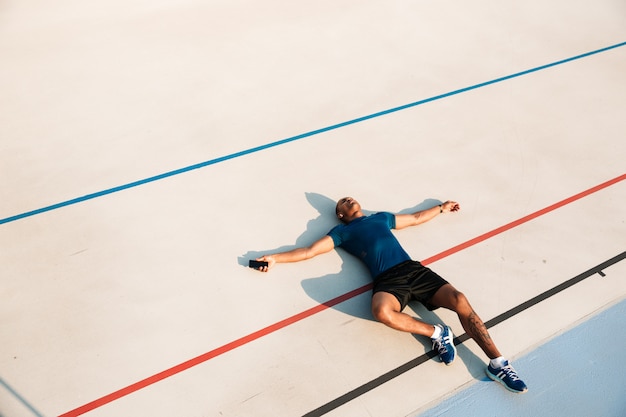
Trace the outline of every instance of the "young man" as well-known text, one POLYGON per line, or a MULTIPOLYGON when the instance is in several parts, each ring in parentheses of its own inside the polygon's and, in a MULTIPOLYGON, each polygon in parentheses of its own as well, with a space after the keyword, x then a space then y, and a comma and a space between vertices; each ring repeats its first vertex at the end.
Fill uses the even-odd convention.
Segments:
POLYGON ((455 212, 461 210, 458 202, 448 201, 435 207, 410 214, 394 214, 383 212, 365 216, 359 203, 350 196, 339 200, 336 206, 336 215, 342 223, 334 228, 326 235, 308 247, 264 256, 256 260, 268 262, 268 266, 258 269, 265 273, 277 263, 302 261, 330 251, 336 247, 341 247, 364 262, 369 269, 374 280, 372 303, 372 312, 375 319, 394 329, 430 337, 442 363, 450 365, 455 357, 456 351, 451 330, 448 326, 437 324, 433 325, 413 318, 402 311, 411 300, 417 300, 430 310, 442 307, 456 312, 463 327, 491 360, 485 372, 490 378, 503 384, 508 390, 518 393, 526 392, 527 388, 508 361, 503 357, 490 336, 483 322, 475 312, 466 297, 440 276, 411 258, 400 245, 390 229, 400 229, 421 224, 430 220, 442 213, 455 212))

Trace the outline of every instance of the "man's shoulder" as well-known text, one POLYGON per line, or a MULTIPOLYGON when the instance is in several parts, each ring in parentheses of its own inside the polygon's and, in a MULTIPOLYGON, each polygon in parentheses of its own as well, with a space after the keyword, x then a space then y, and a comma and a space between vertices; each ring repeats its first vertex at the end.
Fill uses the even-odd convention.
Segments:
POLYGON ((395 228, 396 222, 395 214, 394 214, 390 212, 378 212, 371 216, 372 217, 376 217, 377 221, 383 222, 390 228, 395 228))
POLYGON ((385 217, 394 216, 394 214, 390 212, 384 211, 380 211, 382 212, 377 212, 369 216, 372 217, 376 216, 381 217, 385 217))
POLYGON ((346 227, 348 225, 341 223, 340 223, 331 228, 327 234, 328 235, 337 235, 341 233, 346 227))
POLYGON ((329 230, 328 234, 329 234, 334 231, 336 231, 340 229, 344 226, 346 226, 343 224, 338 224, 334 226, 329 230))
POLYGON ((382 211, 384 212, 378 212, 369 216, 369 217, 373 217, 375 218, 388 220, 394 218, 395 218, 395 214, 394 214, 390 212, 382 211))

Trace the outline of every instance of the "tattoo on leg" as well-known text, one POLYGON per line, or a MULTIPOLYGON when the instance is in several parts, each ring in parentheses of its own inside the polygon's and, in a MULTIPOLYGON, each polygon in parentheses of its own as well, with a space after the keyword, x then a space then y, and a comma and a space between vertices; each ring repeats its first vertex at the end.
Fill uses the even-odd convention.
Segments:
POLYGON ((479 345, 483 343, 488 344, 493 343, 486 327, 483 322, 476 313, 472 310, 468 318, 468 329, 466 329, 479 345))

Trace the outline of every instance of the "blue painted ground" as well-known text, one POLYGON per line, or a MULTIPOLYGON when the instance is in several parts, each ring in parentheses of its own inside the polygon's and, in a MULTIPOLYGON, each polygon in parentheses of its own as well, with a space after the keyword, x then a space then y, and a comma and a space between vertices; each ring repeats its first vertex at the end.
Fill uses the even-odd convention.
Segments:
POLYGON ((626 416, 626 354, 626 333, 624 326, 626 319, 626 300, 622 300, 574 328, 556 337, 525 356, 517 359, 514 365, 529 387, 529 391, 522 395, 510 393, 486 377, 418 416, 420 417, 446 416, 480 417, 520 416, 617 417, 626 416))

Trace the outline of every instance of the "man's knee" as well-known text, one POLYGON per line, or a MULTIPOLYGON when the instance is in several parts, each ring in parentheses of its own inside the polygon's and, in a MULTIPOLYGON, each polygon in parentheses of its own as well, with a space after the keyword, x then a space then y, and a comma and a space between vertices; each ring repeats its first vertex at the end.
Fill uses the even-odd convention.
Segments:
POLYGON ((454 307, 455 311, 460 313, 467 312, 467 313, 471 312, 472 308, 465 294, 455 289, 451 293, 451 302, 454 307))
POLYGON ((395 313, 399 312, 401 308, 399 302, 395 296, 389 293, 382 292, 378 292, 373 295, 371 309, 373 317, 378 321, 389 326, 391 324, 395 313))
POLYGON ((383 304, 372 304, 372 313, 374 318, 378 321, 384 324, 390 324, 392 320, 392 316, 393 310, 390 306, 383 304))
POLYGON ((471 307, 466 295, 449 284, 442 287, 435 295, 430 302, 436 306, 450 309, 460 314, 466 313, 469 314, 471 307))

